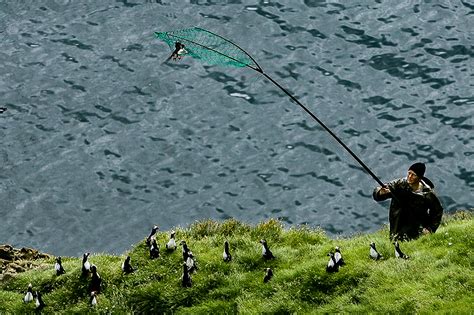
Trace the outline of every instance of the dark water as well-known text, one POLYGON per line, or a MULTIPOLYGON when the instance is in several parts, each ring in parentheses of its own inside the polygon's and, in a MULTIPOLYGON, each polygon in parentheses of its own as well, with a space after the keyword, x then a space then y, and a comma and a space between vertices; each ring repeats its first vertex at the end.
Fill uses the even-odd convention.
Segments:
POLYGON ((384 181, 403 176, 411 163, 418 160, 428 163, 427 177, 432 179, 447 211, 473 206, 474 174, 473 152, 474 74, 474 4, 464 1, 177 1, 0 1, 0 106, 8 108, 0 117, 0 243, 34 247, 57 255, 78 255, 85 251, 121 253, 147 234, 153 223, 165 230, 204 218, 223 219, 233 217, 253 224, 274 216, 293 226, 304 223, 325 228, 331 235, 374 231, 387 221, 388 203, 376 204, 370 197, 376 183, 321 127, 262 76, 252 70, 209 66, 186 57, 180 63, 162 64, 170 52, 167 46, 154 38, 153 32, 200 26, 229 38, 251 53, 267 73, 291 91, 324 122, 384 181))

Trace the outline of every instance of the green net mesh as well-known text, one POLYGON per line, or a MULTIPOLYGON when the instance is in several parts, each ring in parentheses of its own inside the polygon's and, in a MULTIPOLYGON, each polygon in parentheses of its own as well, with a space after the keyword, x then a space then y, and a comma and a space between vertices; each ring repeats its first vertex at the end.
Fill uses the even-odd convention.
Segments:
POLYGON ((185 49, 188 55, 212 65, 224 65, 238 67, 250 67, 254 69, 260 69, 257 63, 243 50, 235 44, 224 38, 218 35, 203 29, 196 27, 192 28, 166 32, 155 32, 155 35, 160 39, 167 43, 173 51, 175 47, 175 42, 178 41, 185 45, 185 49))

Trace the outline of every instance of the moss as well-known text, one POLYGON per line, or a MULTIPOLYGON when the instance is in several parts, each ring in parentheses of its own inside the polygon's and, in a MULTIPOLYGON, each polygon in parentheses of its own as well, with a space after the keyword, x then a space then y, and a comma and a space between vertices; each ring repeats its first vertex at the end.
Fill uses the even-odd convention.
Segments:
POLYGON ((445 218, 437 233, 401 244, 402 250, 411 257, 407 260, 396 259, 385 227, 374 233, 335 239, 328 238, 322 230, 304 226, 287 229, 277 220, 271 220, 252 226, 233 219, 221 222, 209 220, 196 222, 184 229, 176 229, 177 240, 185 240, 195 255, 199 269, 192 275, 193 287, 181 288, 182 257, 180 249, 167 253, 164 248, 169 232, 159 232, 156 238, 162 249, 162 257, 151 261, 144 241, 138 242, 124 255, 92 254, 90 260, 97 268, 103 280, 102 292, 98 296, 99 304, 93 309, 89 304, 88 279, 80 278, 81 258, 63 257, 64 275, 56 276, 53 268, 55 259, 51 257, 36 260, 34 269, 5 278, 0 283, 0 313, 32 313, 35 303, 25 304, 22 299, 29 283, 33 284, 33 289, 42 292, 46 306, 43 313, 168 313, 187 314, 326 313, 429 313, 433 312, 470 313, 474 300, 471 293, 474 289, 473 255, 472 255, 474 228, 472 212, 466 211, 445 218), (335 245, 340 247, 346 263, 337 273, 330 274, 325 271, 329 251, 334 250, 335 245), (259 241, 262 237, 266 239, 276 258, 270 261, 263 260, 259 241), (136 272, 124 276, 120 267, 126 255, 130 255, 136 272), (374 261, 369 258, 369 244, 376 241, 378 250, 385 256, 384 260, 374 261), (233 260, 228 264, 222 260, 223 242, 229 240, 233 260), (264 271, 268 266, 274 270, 274 277, 267 283, 263 283, 264 271))

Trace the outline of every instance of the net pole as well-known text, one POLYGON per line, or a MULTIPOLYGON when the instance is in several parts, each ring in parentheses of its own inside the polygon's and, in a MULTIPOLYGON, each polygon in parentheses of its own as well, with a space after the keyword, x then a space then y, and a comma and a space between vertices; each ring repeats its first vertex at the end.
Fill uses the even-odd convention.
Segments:
POLYGON ((170 32, 162 33, 155 32, 155 35, 159 38, 163 39, 161 34, 165 34, 169 38, 173 38, 173 40, 180 40, 186 43, 192 44, 205 50, 213 52, 213 53, 228 59, 241 65, 249 68, 260 73, 288 96, 308 114, 342 146, 363 168, 375 181, 383 187, 387 187, 369 168, 334 132, 328 127, 314 114, 295 97, 287 90, 266 73, 263 70, 258 64, 254 58, 238 45, 223 37, 214 33, 198 27, 196 27, 192 30, 206 33, 221 40, 238 49, 243 53, 251 60, 253 64, 240 60, 236 57, 230 56, 224 52, 223 52, 218 49, 210 47, 193 39, 184 36, 168 33, 170 32))
POLYGON ((374 180, 383 187, 385 187, 385 185, 370 169, 342 140, 330 129, 314 114, 295 97, 287 90, 283 87, 271 77, 263 71, 257 71, 259 72, 288 96, 308 114, 329 133, 348 153, 355 159, 374 180))

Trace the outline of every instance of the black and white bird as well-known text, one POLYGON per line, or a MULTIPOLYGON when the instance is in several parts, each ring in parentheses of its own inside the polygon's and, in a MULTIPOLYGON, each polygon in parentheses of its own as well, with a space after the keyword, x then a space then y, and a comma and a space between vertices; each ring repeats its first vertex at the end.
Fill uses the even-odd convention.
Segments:
POLYGON ((395 257, 398 258, 407 259, 410 257, 408 256, 402 252, 399 246, 398 240, 397 242, 396 240, 394 244, 395 250, 395 257))
POLYGON ((263 281, 265 283, 267 283, 273 276, 273 272, 271 268, 265 268, 265 275, 263 281))
POLYGON ((339 266, 336 262, 334 255, 331 251, 328 255, 330 258, 326 267, 326 271, 329 272, 335 272, 339 271, 339 266))
POLYGON ((340 266, 346 265, 345 264, 345 262, 343 258, 339 247, 337 246, 336 245, 335 250, 334 256, 336 263, 340 266))
POLYGON ((36 291, 35 294, 35 300, 36 310, 40 311, 41 310, 46 306, 42 299, 42 296, 40 292, 36 291))
POLYGON ((262 254, 263 258, 267 260, 274 259, 275 257, 269 248, 267 243, 265 239, 261 239, 260 242, 262 245, 262 254))
POLYGON ((156 241, 157 240, 153 238, 153 240, 152 240, 149 252, 150 252, 150 258, 152 259, 159 258, 160 256, 160 252, 159 247, 156 241))
POLYGON ((59 256, 56 258, 55 267, 56 275, 58 276, 64 274, 65 272, 65 271, 62 265, 62 261, 61 256, 59 256))
POLYGON ((185 45, 177 41, 176 43, 175 41, 175 49, 167 60, 167 61, 171 59, 175 61, 175 60, 179 60, 183 57, 182 56, 186 54, 187 52, 185 48, 185 45))
POLYGON ((0 107, 0 114, 5 113, 3 112, 7 111, 7 108, 3 107, 0 107))
POLYGON ((83 254, 82 265, 82 276, 85 277, 89 276, 91 266, 89 261, 88 260, 89 255, 90 257, 90 253, 85 253, 83 254))
POLYGON ((183 267, 182 282, 182 286, 185 287, 191 287, 192 285, 192 280, 189 272, 188 267, 186 263, 183 263, 183 267))
POLYGON ((188 254, 190 251, 188 247, 186 242, 183 239, 180 243, 180 244, 182 247, 182 249, 183 261, 186 262, 188 257, 188 254))
POLYGON ((100 293, 102 280, 98 272, 97 271, 97 267, 94 265, 92 265, 91 268, 92 275, 91 280, 89 286, 89 292, 96 292, 97 294, 100 293))
POLYGON ((158 230, 159 229, 157 225, 154 225, 150 233, 146 239, 146 244, 149 248, 151 246, 152 240, 152 239, 158 230))
POLYGON ((229 242, 226 240, 224 243, 224 247, 223 258, 224 262, 229 262, 231 261, 232 257, 229 250, 229 242))
POLYGON ((91 306, 96 306, 98 303, 97 297, 97 293, 93 291, 92 293, 91 291, 90 298, 90 302, 91 306))
POLYGON ((175 231, 171 231, 169 240, 166 245, 166 246, 167 251, 172 251, 176 250, 177 246, 175 239, 175 231))
POLYGON ((26 293, 23 299, 23 300, 25 303, 29 303, 29 302, 33 301, 34 298, 32 289, 32 285, 31 282, 28 286, 27 292, 26 293))
POLYGON ((127 274, 131 273, 135 271, 130 262, 131 259, 130 256, 127 256, 125 260, 122 264, 122 271, 126 274, 127 274))
POLYGON ((197 264, 193 254, 191 251, 189 251, 187 256, 186 264, 188 268, 189 273, 191 273, 195 272, 198 268, 197 269, 197 264))
POLYGON ((383 259, 383 257, 377 250, 374 242, 371 242, 370 245, 370 257, 375 260, 383 259))

